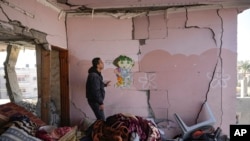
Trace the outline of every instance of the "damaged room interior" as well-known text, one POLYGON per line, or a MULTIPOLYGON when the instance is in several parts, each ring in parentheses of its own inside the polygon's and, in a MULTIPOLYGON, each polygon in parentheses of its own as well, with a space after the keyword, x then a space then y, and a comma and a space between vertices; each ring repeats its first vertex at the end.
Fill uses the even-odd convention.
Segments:
POLYGON ((118 0, 25 0, 25 2, 18 0, 0 0, 0 129, 0 140, 24 140, 39 141, 43 140, 62 141, 186 141, 215 139, 219 141, 230 141, 230 125, 235 125, 249 120, 242 117, 249 112, 240 112, 238 107, 245 99, 238 99, 236 89, 239 77, 237 67, 237 37, 238 15, 250 8, 250 1, 246 0, 118 0), (101 72, 104 84, 110 80, 109 86, 104 88, 105 92, 104 105, 105 120, 98 120, 89 104, 86 94, 86 87, 90 68, 93 64, 92 58, 100 57, 104 67, 101 72), (17 136, 14 132, 22 134, 22 136, 17 136))

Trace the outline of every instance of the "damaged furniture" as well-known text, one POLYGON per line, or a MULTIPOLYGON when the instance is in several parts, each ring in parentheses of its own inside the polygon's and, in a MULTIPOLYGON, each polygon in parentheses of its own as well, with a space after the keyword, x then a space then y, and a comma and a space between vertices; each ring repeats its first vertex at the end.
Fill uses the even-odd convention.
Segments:
POLYGON ((194 131, 199 129, 203 127, 209 126, 213 126, 216 122, 216 120, 210 108, 207 103, 208 102, 204 103, 203 108, 202 110, 204 114, 205 120, 202 120, 204 121, 198 123, 191 126, 189 126, 183 121, 179 115, 175 113, 174 116, 176 120, 177 123, 181 129, 182 133, 182 139, 184 140, 188 138, 193 131, 194 133, 194 131))

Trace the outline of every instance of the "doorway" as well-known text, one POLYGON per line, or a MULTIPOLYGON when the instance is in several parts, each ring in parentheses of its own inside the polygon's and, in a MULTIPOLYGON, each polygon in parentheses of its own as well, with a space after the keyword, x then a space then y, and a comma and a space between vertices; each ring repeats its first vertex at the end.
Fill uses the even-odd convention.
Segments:
MULTIPOLYGON (((50 124, 57 124, 57 126, 64 125, 64 126, 69 125, 69 98, 68 75, 68 54, 67 50, 62 49, 58 47, 54 47, 49 45, 46 40, 46 34, 33 30, 34 29, 29 30, 30 34, 21 35, 19 32, 15 34, 15 30, 11 33, 4 28, 0 27, 1 29, 0 40, 0 54, 4 54, 0 58, 1 59, 0 63, 4 64, 2 67, 0 64, 0 72, 5 72, 0 74, 0 98, 4 103, 9 102, 14 102, 23 103, 24 99, 32 99, 37 101, 33 103, 35 111, 34 114, 41 118, 45 123, 50 124), (19 64, 21 60, 19 60, 22 53, 25 53, 24 58, 24 63, 19 64), (29 70, 29 73, 25 72, 25 69, 29 70), (27 62, 31 61, 31 64, 27 63, 27 62), (20 74, 16 73, 20 71, 20 74), (17 67, 21 66, 21 68, 17 67)), ((16 25, 8 25, 11 26, 18 26, 16 25)))

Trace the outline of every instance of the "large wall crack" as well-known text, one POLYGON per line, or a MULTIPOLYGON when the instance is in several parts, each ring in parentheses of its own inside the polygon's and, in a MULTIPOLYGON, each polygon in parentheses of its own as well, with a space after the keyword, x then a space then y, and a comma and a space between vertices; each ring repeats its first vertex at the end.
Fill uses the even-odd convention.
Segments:
MULTIPOLYGON (((224 32, 224 26, 223 28, 224 22, 223 24, 223 19, 220 14, 219 12, 220 12, 219 8, 217 11, 217 14, 219 18, 221 21, 221 32, 220 41, 220 45, 218 57, 218 62, 220 62, 220 69, 221 67, 220 76, 222 76, 223 76, 222 74, 223 72, 222 73, 223 64, 223 60, 221 55, 222 53, 223 39, 222 40, 224 32)), ((220 126, 222 125, 223 109, 223 102, 222 98, 223 92, 222 86, 220 87, 221 91, 221 115, 220 126)), ((222 77, 221 77, 220 82, 221 80, 221 85, 222 83, 222 77)))
MULTIPOLYGON (((211 79, 209 82, 207 91, 206 92, 206 96, 204 101, 197 115, 195 123, 199 122, 198 121, 198 119, 203 108, 205 103, 208 101, 208 96, 210 89, 210 87, 216 73, 220 73, 220 77, 221 76, 223 76, 222 72, 223 64, 223 60, 221 54, 222 54, 223 38, 224 31, 223 24, 224 26, 223 21, 223 19, 220 14, 219 11, 219 9, 217 9, 217 14, 220 20, 221 26, 221 33, 219 47, 218 57, 215 65, 213 71, 211 79), (219 72, 217 71, 218 64, 220 65, 220 69, 219 72)), ((220 90, 222 91, 220 91, 221 97, 221 104, 220 102, 221 110, 221 115, 220 124, 219 123, 220 127, 222 125, 223 109, 222 98, 223 88, 221 84, 220 90)), ((220 78, 220 82, 222 85, 222 77, 220 78)))
POLYGON ((147 101, 148 107, 149 117, 152 117, 153 119, 157 118, 155 116, 155 114, 152 107, 150 103, 150 90, 147 90, 146 93, 147 97, 147 101))
POLYGON ((79 108, 72 100, 71 103, 75 109, 79 111, 79 113, 80 113, 84 116, 82 117, 87 117, 86 113, 81 110, 81 108, 79 108))
POLYGON ((213 29, 209 27, 205 27, 193 26, 189 26, 187 25, 188 21, 188 10, 186 7, 185 9, 186 13, 185 11, 186 15, 185 28, 194 28, 201 29, 205 29, 209 30, 212 34, 212 38, 215 44, 217 45, 217 41, 215 37, 215 33, 213 29))
MULTIPOLYGON (((12 21, 4 10, 1 4, 0 3, 0 8, 2 12, 8 20, 10 23, 12 21)), ((3 0, 1 0, 1 1, 2 1, 3 0)))

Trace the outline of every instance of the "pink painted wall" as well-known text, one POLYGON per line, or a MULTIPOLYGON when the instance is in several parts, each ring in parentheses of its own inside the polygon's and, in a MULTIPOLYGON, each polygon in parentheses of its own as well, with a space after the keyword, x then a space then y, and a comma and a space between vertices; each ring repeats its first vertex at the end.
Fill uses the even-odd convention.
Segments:
MULTIPOLYGON (((85 86, 87 75, 87 71, 91 65, 91 59, 97 56, 101 57, 105 64, 105 68, 103 74, 105 80, 111 80, 113 85, 106 89, 105 109, 106 117, 118 113, 129 113, 145 117, 155 116, 155 118, 162 118, 174 121, 173 114, 178 113, 188 125, 194 124, 202 102, 207 100, 217 120, 215 127, 220 126, 227 135, 229 132, 229 125, 236 123, 235 100, 237 47, 236 43, 237 27, 237 9, 203 10, 189 10, 181 9, 178 11, 168 11, 156 13, 149 13, 147 16, 137 17, 133 19, 118 19, 108 16, 69 16, 67 21, 70 69, 71 119, 72 124, 78 123, 80 119, 86 116, 94 119, 94 115, 87 103, 85 96, 85 86), (113 86, 116 82, 116 77, 114 73, 115 66, 111 62, 121 54, 131 57, 135 62, 133 69, 133 85, 129 88, 117 88, 113 86), (139 39, 145 39, 145 44, 140 46, 139 39), (212 79, 213 71, 215 75, 212 79), (140 49, 141 54, 138 54, 140 49)), ((176 128, 166 129, 169 139, 177 133, 176 128)))
MULTIPOLYGON (((106 117, 118 113, 129 113, 145 117, 155 116, 157 118, 162 118, 174 121, 173 117, 173 113, 177 113, 189 124, 193 124, 198 113, 201 103, 205 101, 206 95, 209 104, 218 121, 215 126, 221 126, 225 133, 229 133, 229 125, 236 123, 235 114, 236 61, 237 59, 237 9, 203 10, 187 10, 183 9, 173 10, 155 13, 150 13, 146 16, 137 17, 133 19, 116 19, 110 16, 69 16, 67 20, 67 33, 68 37, 66 39, 65 16, 61 17, 59 12, 35 0, 26 0, 25 2, 18 0, 9 0, 10 3, 31 14, 33 17, 28 16, 23 13, 4 4, 0 4, 4 13, 0 9, 0 18, 2 22, 19 21, 22 25, 48 34, 47 39, 49 43, 55 46, 66 48, 68 43, 70 67, 70 77, 71 123, 76 124, 85 116, 95 118, 87 103, 85 96, 85 86, 87 75, 87 71, 91 64, 91 59, 97 56, 101 57, 105 63, 105 67, 103 74, 105 80, 112 80, 112 85, 106 89, 105 109, 106 117), (121 54, 128 56, 135 61, 135 65, 132 70, 133 74, 133 84, 128 88, 115 88, 116 78, 114 71, 115 67, 111 62, 121 54), (145 44, 140 46, 139 39, 145 39, 145 44), (213 80, 211 77, 214 71, 215 73, 213 80)), ((176 134, 176 128, 166 129, 167 134, 172 135, 176 134)))
POLYGON ((42 3, 47 3, 45 2, 38 2, 38 0, 25 0, 25 2, 20 0, 9 0, 7 1, 10 3, 10 7, 6 4, 1 3, 0 17, 1 21, 6 22, 14 21, 18 21, 22 24, 21 25, 26 27, 29 29, 34 29, 41 32, 48 34, 46 40, 47 38, 48 43, 55 46, 67 49, 66 29, 65 26, 65 16, 60 16, 60 11, 48 6, 48 5, 42 3))

